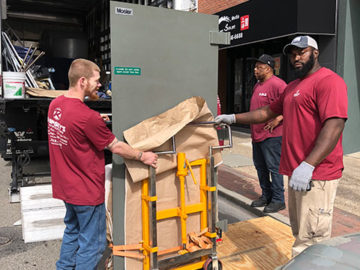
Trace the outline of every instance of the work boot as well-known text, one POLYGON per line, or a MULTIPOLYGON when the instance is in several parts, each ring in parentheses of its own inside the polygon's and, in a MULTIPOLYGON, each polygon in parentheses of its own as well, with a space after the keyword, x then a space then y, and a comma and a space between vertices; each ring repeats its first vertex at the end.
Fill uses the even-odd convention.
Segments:
POLYGON ((265 207, 263 211, 265 213, 273 213, 277 212, 286 208, 285 203, 279 202, 272 202, 270 203, 266 206, 265 207))
POLYGON ((260 198, 252 202, 250 206, 253 207, 262 207, 267 205, 268 203, 268 201, 262 196, 260 197, 258 197, 260 198))

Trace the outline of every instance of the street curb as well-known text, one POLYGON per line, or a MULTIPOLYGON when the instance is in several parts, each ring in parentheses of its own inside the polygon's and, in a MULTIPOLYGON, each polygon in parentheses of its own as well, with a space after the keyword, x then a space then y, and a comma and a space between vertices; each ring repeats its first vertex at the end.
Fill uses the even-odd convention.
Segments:
POLYGON ((289 226, 290 226, 290 223, 289 218, 279 213, 273 213, 267 214, 262 211, 263 208, 255 208, 250 206, 252 200, 251 200, 240 194, 225 188, 222 186, 218 184, 217 189, 219 194, 220 194, 227 199, 236 204, 237 204, 248 211, 260 217, 266 216, 270 216, 275 219, 289 226))

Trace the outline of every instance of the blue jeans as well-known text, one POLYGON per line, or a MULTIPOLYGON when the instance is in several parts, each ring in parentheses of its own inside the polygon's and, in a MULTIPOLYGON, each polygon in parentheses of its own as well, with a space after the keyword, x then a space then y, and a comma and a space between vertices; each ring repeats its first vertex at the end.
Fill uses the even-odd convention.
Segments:
POLYGON ((56 270, 62 270, 88 270, 95 269, 101 258, 106 246, 106 220, 105 207, 104 203, 99 205, 91 206, 74 205, 65 202, 66 210, 66 214, 64 220, 66 227, 64 232, 60 254, 60 257, 56 264, 56 270))
POLYGON ((262 197, 268 201, 284 203, 284 189, 283 176, 279 172, 279 168, 281 151, 282 137, 272 137, 260 142, 253 142, 253 159, 257 172, 261 189, 262 189, 262 197), (270 174, 271 176, 271 182, 270 179, 270 174))

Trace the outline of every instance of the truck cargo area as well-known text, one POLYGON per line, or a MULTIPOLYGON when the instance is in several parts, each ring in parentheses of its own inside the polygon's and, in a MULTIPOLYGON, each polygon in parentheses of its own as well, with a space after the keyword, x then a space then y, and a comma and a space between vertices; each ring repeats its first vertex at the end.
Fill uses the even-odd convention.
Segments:
MULTIPOLYGON (((1 64, 1 72, 11 72, 26 71, 26 89, 21 96, 15 96, 3 95, 0 99, 0 152, 3 159, 10 162, 12 168, 9 192, 11 202, 18 202, 18 192, 20 186, 32 185, 37 183, 36 178, 40 181, 50 181, 50 171, 48 159, 47 124, 47 111, 52 98, 59 94, 58 90, 66 90, 68 86, 67 72, 72 61, 76 58, 85 58, 90 59, 97 63, 101 69, 101 80, 102 86, 99 90, 99 101, 86 100, 85 103, 94 110, 111 115, 111 95, 109 91, 111 87, 110 68, 109 1, 104 0, 98 1, 94 0, 66 1, 6 0, 1 3, 1 48, 2 53, 1 64)), ((111 155, 107 152, 107 163, 111 163, 111 155)), ((2 93, 6 90, 3 84, 2 93)))

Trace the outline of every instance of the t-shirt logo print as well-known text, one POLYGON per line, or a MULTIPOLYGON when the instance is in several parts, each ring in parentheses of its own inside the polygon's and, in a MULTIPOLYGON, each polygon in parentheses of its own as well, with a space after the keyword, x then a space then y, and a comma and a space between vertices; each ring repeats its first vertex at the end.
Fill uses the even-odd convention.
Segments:
POLYGON ((56 108, 53 113, 53 118, 58 121, 61 119, 62 113, 61 109, 60 108, 56 108))
POLYGON ((294 94, 293 96, 296 97, 300 95, 300 90, 297 90, 294 94))

